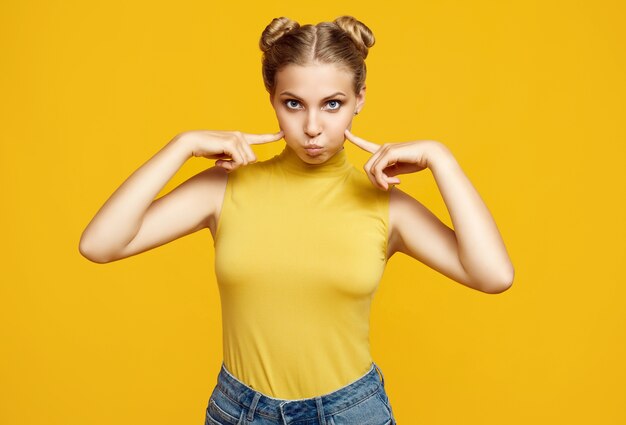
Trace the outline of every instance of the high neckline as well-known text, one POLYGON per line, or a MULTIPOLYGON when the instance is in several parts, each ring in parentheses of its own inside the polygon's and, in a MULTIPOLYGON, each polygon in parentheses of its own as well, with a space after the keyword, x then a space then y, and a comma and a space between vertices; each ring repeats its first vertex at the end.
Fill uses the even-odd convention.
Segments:
POLYGON ((316 177, 323 176, 338 176, 343 175, 352 168, 352 164, 348 162, 345 148, 341 149, 325 162, 320 164, 310 164, 303 161, 291 147, 286 144, 284 149, 276 158, 279 164, 284 167, 287 171, 304 176, 316 177))

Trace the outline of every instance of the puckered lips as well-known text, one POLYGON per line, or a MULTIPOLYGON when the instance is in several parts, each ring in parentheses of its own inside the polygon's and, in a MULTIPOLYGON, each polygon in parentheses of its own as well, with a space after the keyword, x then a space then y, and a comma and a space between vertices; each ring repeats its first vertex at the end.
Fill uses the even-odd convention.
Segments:
POLYGON ((323 147, 317 144, 308 144, 304 146, 305 152, 310 156, 317 156, 322 153, 323 149, 323 147))

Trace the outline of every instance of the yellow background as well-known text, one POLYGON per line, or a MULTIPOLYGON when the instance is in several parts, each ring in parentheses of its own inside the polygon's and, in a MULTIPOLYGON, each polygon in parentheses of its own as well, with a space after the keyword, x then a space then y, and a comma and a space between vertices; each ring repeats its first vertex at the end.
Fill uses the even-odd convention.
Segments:
MULTIPOLYGON (((1 86, 2 268, 0 294, 0 424, 200 424, 222 360, 219 295, 213 273, 212 238, 207 229, 134 257, 104 265, 89 262, 78 253, 79 235, 106 199, 134 171, 180 131, 203 128, 255 132, 276 132, 277 124, 261 80, 258 37, 273 17, 285 15, 304 23, 316 23, 350 13, 370 26, 378 40, 368 56, 367 104, 352 126, 355 134, 378 143, 432 138, 448 145, 494 215, 516 268, 515 284, 509 291, 495 296, 468 289, 403 254, 392 257, 372 307, 371 352, 385 374, 387 390, 399 424, 626 424, 625 206, 626 64, 624 2, 510 1, 363 2, 341 1, 238 3, 200 1, 138 2, 4 1, 0 7, 1 86)), ((404 176, 400 188, 419 198, 450 226, 450 220, 430 171, 404 176)), ((161 195, 213 162, 195 157, 185 164, 161 195)), ((283 149, 284 142, 254 147, 260 159, 266 159, 283 149)), ((367 155, 349 144, 349 160, 361 168, 367 155)))

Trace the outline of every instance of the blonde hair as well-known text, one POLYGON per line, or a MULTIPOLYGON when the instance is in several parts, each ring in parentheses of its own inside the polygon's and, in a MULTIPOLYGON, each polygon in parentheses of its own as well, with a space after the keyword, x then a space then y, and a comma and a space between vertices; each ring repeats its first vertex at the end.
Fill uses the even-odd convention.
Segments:
POLYGON ((259 43, 259 48, 263 51, 262 64, 262 72, 265 88, 271 94, 275 93, 275 74, 290 63, 303 66, 314 63, 335 64, 351 72, 354 77, 354 88, 356 95, 364 87, 367 69, 364 61, 368 54, 368 49, 374 45, 375 39, 371 30, 364 24, 351 16, 345 15, 339 17, 332 22, 321 22, 316 25, 307 24, 302 26, 297 22, 286 17, 274 18, 262 33, 259 43))

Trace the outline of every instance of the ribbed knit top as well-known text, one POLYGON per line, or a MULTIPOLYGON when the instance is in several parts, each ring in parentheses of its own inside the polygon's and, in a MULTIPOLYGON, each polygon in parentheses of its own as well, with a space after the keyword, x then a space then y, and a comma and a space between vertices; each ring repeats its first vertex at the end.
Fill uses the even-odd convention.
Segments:
POLYGON ((348 161, 344 148, 322 164, 307 164, 287 145, 283 151, 270 159, 243 166, 229 173, 226 189, 215 238, 215 270, 221 298, 224 366, 240 381, 271 397, 287 399, 309 398, 332 392, 368 372, 372 361, 369 342, 370 305, 386 265, 389 193, 374 187, 366 176, 348 161))

